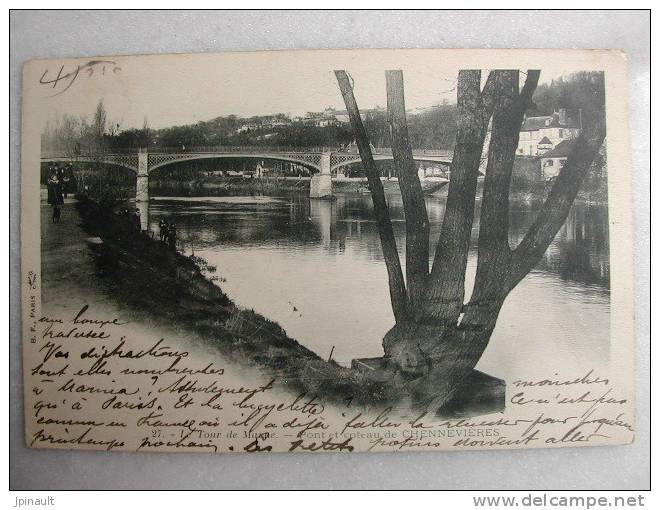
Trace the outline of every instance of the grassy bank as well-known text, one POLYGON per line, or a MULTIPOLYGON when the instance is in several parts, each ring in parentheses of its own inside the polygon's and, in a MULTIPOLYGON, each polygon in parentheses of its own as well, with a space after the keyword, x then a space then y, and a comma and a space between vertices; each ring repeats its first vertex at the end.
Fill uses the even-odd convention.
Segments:
POLYGON ((324 360, 288 336, 280 326, 253 311, 238 307, 213 283, 205 277, 199 261, 170 250, 162 243, 137 230, 127 221, 115 214, 111 209, 85 197, 80 197, 77 207, 84 228, 90 235, 100 237, 104 243, 92 244, 98 275, 107 282, 111 297, 130 310, 132 314, 166 323, 182 331, 191 333, 218 349, 225 357, 239 363, 257 366, 294 391, 316 395, 330 401, 340 401, 352 396, 355 403, 368 407, 395 403, 401 391, 390 382, 379 381, 377 375, 352 370, 324 360))

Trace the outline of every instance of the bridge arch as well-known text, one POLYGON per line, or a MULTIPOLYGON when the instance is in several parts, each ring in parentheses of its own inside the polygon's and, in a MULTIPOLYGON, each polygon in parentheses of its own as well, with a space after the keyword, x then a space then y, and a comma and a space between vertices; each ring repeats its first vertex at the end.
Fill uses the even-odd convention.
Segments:
MULTIPOLYGON (((439 158, 430 156, 428 157, 413 156, 414 162, 421 162, 432 163, 442 165, 447 167, 451 164, 451 160, 444 158, 439 158)), ((331 172, 336 173, 341 168, 362 163, 359 156, 354 159, 345 159, 336 163, 331 168, 331 172)), ((374 161, 393 161, 393 155, 381 155, 375 154, 373 157, 374 161)))

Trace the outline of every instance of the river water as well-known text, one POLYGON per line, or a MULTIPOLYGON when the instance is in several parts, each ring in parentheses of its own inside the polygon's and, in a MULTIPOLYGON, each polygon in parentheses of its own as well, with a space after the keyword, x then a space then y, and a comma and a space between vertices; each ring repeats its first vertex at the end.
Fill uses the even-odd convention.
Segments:
MULTIPOLYGON (((326 359, 330 354, 338 363, 349 364, 352 358, 381 356, 383 335, 393 324, 385 267, 369 195, 338 194, 335 202, 309 200, 305 192, 281 197, 157 197, 148 204, 148 227, 157 233, 159 220, 165 216, 176 223, 180 248, 187 254, 193 253, 217 268, 218 285, 239 305, 250 308, 279 323, 289 335, 326 359)), ((575 205, 565 223, 539 264, 510 294, 502 310, 490 344, 477 368, 501 377, 536 373, 552 355, 553 365, 572 370, 588 369, 606 366, 609 360, 609 255, 607 209, 602 206, 575 205)), ((514 204, 510 220, 510 244, 516 246, 535 217, 535 208, 528 204, 514 204)), ((405 235, 403 210, 400 195, 389 195, 388 202, 402 261, 404 257, 405 235)), ((431 260, 438 237, 445 206, 444 198, 428 197, 426 202, 431 228, 431 260)), ((469 293, 476 268, 478 221, 477 207, 466 285, 469 293)))

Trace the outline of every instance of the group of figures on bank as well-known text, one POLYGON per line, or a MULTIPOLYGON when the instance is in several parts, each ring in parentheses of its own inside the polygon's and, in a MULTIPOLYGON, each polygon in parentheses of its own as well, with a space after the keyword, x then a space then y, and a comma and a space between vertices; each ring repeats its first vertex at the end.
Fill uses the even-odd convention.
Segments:
POLYGON ((166 219, 161 219, 159 222, 159 237, 161 242, 166 243, 171 250, 176 250, 176 246, 177 232, 175 223, 166 219))
MULTIPOLYGON (((166 219, 161 219, 159 223, 159 237, 160 241, 166 244, 172 250, 176 250, 177 232, 175 223, 166 219)), ((132 212, 129 208, 123 208, 118 211, 119 217, 123 220, 124 224, 130 224, 134 230, 139 233, 142 232, 142 218, 140 209, 136 207, 132 212)))
POLYGON ((119 212, 120 217, 125 221, 131 223, 135 229, 139 232, 141 231, 141 214, 139 209, 135 208, 133 212, 131 213, 128 208, 122 208, 119 212))
POLYGON ((61 216, 61 208, 68 193, 73 192, 75 188, 72 163, 60 166, 56 163, 47 168, 47 184, 48 196, 47 200, 48 204, 52 206, 52 223, 59 223, 61 216))

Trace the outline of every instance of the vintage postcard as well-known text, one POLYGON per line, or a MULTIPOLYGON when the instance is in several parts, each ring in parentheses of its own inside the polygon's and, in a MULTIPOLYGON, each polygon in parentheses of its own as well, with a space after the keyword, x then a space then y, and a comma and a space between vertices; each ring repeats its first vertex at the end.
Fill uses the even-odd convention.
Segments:
POLYGON ((627 444, 635 438, 632 213, 625 53, 613 50, 441 50, 250 51, 214 54, 121 56, 31 61, 23 67, 21 207, 25 441, 31 447, 143 452, 376 452, 535 448, 627 444))

